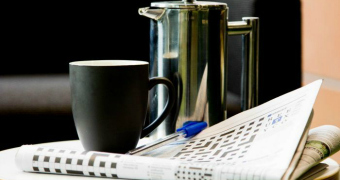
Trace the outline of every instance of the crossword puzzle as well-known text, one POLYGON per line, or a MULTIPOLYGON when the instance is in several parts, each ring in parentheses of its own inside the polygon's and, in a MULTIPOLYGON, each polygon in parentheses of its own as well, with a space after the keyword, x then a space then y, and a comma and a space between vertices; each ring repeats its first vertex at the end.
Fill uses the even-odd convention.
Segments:
POLYGON ((231 161, 243 158, 248 149, 259 131, 263 123, 264 118, 263 117, 249 123, 240 125, 234 128, 235 129, 230 129, 218 135, 202 139, 190 141, 187 144, 180 152, 172 158, 192 162, 222 162, 231 161))
MULTIPOLYGON (((171 159, 175 159, 183 161, 183 164, 179 165, 175 174, 176 179, 181 180, 209 180, 213 179, 213 171, 216 165, 235 165, 236 162, 242 162, 242 160, 247 153, 251 145, 258 133, 262 131, 264 132, 270 129, 274 129, 288 121, 291 112, 291 108, 282 108, 254 119, 218 134, 202 139, 188 141, 185 147, 171 159), (214 164, 209 164, 204 162, 214 162, 214 164), (203 162, 198 164, 193 162, 203 162)), ((226 176, 234 177, 234 173, 232 169, 226 176)))
POLYGON ((91 176, 99 176, 104 177, 117 178, 117 174, 116 167, 120 155, 116 155, 105 153, 81 151, 63 150, 56 149, 50 148, 38 148, 33 157, 33 170, 35 171, 51 173, 70 174, 82 175, 91 176))
POLYGON ((281 124, 287 121, 290 111, 289 109, 283 108, 267 115, 262 116, 253 120, 248 121, 247 123, 241 124, 237 126, 232 129, 229 129, 219 134, 209 137, 203 139, 188 141, 183 149, 171 159, 176 159, 189 162, 225 162, 232 165, 237 161, 240 161, 246 154, 256 136, 261 130, 265 131, 269 128, 275 128, 281 124))

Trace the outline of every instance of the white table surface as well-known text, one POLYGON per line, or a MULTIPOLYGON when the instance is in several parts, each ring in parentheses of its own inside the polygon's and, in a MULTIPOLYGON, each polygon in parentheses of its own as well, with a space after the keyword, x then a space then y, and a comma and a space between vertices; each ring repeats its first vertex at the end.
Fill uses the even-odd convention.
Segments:
MULTIPOLYGON (((16 167, 15 162, 15 156, 18 148, 8 149, 9 150, 0 151, 0 179, 3 180, 79 180, 83 179, 96 180, 103 180, 107 178, 88 177, 82 176, 58 175, 52 174, 36 173, 32 173, 24 172, 16 167)), ((55 148, 77 150, 84 150, 79 140, 74 140, 72 141, 66 141, 38 144, 38 146, 54 147, 55 148)), ((321 172, 312 177, 314 179, 323 179, 331 176, 339 172, 339 164, 331 159, 329 158, 322 162, 327 163, 329 166, 326 171, 321 172)), ((140 142, 141 145, 145 142, 140 142)))

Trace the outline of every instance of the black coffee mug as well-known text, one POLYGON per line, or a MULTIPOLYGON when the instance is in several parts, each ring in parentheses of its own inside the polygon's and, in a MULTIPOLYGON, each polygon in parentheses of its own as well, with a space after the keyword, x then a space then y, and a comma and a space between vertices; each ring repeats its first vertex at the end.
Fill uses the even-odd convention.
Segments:
POLYGON ((157 77, 149 79, 149 66, 148 62, 140 61, 118 60, 96 60, 94 61, 80 61, 69 63, 72 106, 72 111, 78 135, 85 150, 103 151, 107 152, 124 153, 136 147, 139 139, 144 137, 154 130, 167 116, 170 112, 175 100, 175 89, 171 82, 165 78, 157 77), (148 103, 148 91, 158 84, 163 84, 169 89, 169 96, 163 112, 153 123, 144 128, 146 114, 148 103))

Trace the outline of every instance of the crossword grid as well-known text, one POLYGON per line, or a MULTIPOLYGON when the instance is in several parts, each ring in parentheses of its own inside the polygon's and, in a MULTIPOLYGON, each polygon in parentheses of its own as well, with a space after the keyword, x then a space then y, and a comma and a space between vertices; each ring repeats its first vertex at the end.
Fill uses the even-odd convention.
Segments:
MULTIPOLYGON (((175 159, 185 161, 181 165, 177 167, 176 173, 174 174, 177 180, 210 180, 214 178, 214 168, 218 165, 225 167, 229 165, 235 165, 236 162, 242 162, 242 160, 247 153, 256 136, 259 132, 277 128, 279 126, 287 122, 291 110, 286 108, 281 109, 246 123, 239 125, 232 129, 230 129, 214 136, 196 140, 188 141, 183 149, 171 159, 175 159), (216 162, 213 164, 201 163, 199 164, 190 162, 216 162)), ((228 179, 233 179, 239 175, 233 170, 233 166, 229 166, 229 171, 226 172, 222 175, 228 179)))
POLYGON ((234 128, 235 129, 230 129, 216 136, 206 138, 197 140, 189 141, 185 147, 178 153, 172 159, 177 159, 185 161, 194 162, 220 162, 233 161, 237 160, 242 159, 259 131, 263 123, 264 118, 262 117, 255 121, 245 124, 240 125, 234 128))
POLYGON ((104 177, 117 178, 117 172, 116 168, 118 160, 120 157, 120 155, 114 155, 106 153, 92 152, 83 151, 83 152, 68 150, 62 150, 50 148, 38 148, 36 152, 34 153, 32 166, 34 171, 50 173, 70 174, 92 176, 97 176, 104 177))
POLYGON ((232 129, 225 131, 218 135, 197 140, 188 141, 186 145, 180 152, 175 155, 172 159, 176 159, 189 162, 225 162, 228 164, 234 164, 233 162, 242 160, 241 159, 245 156, 249 149, 257 134, 261 131, 265 131, 269 129, 269 128, 273 129, 287 121, 291 109, 284 108, 252 121, 239 125, 232 129))

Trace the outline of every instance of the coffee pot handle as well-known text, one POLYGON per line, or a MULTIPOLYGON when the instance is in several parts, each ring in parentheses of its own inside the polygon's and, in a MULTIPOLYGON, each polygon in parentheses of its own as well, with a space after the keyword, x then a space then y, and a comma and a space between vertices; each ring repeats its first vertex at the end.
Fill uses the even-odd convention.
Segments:
POLYGON ((242 35, 242 52, 243 50, 242 59, 242 66, 241 87, 241 106, 242 110, 246 110, 258 105, 258 95, 259 73, 259 17, 243 17, 242 21, 238 21, 228 22, 228 35, 242 35))

